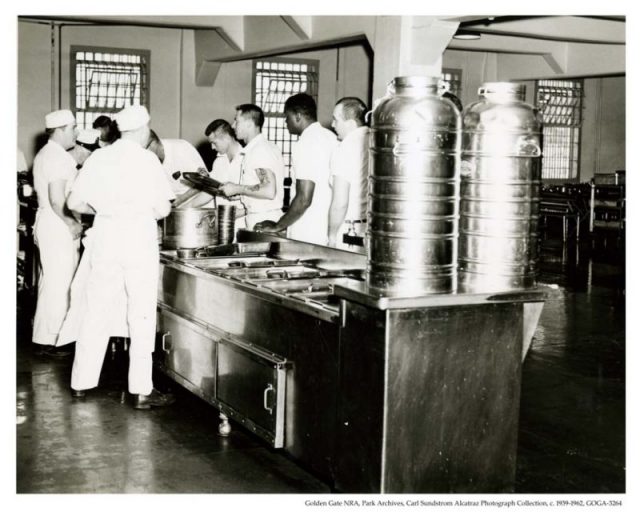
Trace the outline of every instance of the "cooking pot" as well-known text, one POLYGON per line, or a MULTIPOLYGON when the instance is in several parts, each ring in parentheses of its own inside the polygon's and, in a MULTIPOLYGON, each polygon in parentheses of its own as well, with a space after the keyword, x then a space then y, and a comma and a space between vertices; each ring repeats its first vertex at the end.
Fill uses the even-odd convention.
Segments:
POLYGON ((163 246, 168 249, 187 248, 197 248, 205 246, 214 245, 217 243, 216 214, 216 208, 180 208, 178 209, 172 209, 171 213, 163 220, 163 246))

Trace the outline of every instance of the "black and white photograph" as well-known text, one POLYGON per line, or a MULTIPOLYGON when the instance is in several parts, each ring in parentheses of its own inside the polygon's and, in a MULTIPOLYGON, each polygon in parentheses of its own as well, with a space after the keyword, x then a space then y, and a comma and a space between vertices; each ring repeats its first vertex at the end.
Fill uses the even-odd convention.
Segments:
POLYGON ((638 163, 626 141, 634 116, 626 68, 634 61, 633 18, 621 4, 585 4, 557 14, 552 3, 532 7, 463 3, 433 7, 375 2, 369 7, 283 3, 225 6, 187 1, 181 6, 118 2, 103 9, 80 2, 25 3, 2 15, 9 34, 5 167, 17 164, 16 178, 5 168, 5 230, 15 247, 4 252, 7 344, 7 437, 14 445, 5 490, 15 507, 43 505, 39 498, 50 496, 55 507, 74 510, 99 495, 149 499, 160 509, 177 507, 161 500, 168 495, 208 511, 215 507, 420 509, 503 508, 538 510, 550 508, 631 509, 634 431, 629 426, 633 410, 632 330, 627 327, 627 250, 627 163, 638 163))

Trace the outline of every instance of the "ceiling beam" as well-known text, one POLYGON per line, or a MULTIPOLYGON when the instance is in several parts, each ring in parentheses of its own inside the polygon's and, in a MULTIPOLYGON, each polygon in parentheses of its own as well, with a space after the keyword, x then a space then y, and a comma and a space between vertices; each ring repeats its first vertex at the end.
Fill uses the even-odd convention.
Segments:
POLYGON ((313 21, 312 23, 313 16, 282 16, 282 18, 285 22, 294 32, 299 38, 303 40, 307 40, 311 39, 312 35, 312 29, 313 21))

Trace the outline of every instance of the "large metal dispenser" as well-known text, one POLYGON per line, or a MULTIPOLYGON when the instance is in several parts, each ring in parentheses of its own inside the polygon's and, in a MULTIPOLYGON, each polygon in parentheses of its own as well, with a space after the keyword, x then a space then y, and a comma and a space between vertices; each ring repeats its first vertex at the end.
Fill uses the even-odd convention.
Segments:
POLYGON ((528 288, 535 285, 538 254, 537 228, 541 178, 541 117, 533 107, 524 102, 525 85, 500 81, 482 84, 479 90, 479 100, 467 106, 463 111, 459 259, 458 279, 459 291, 469 293, 494 292, 528 288))
POLYGON ((367 238, 367 286, 390 295, 420 295, 428 293, 450 293, 455 291, 458 226, 459 172, 461 118, 453 103, 437 94, 438 79, 434 77, 413 76, 395 78, 390 84, 386 95, 378 102, 373 111, 371 128, 367 238))

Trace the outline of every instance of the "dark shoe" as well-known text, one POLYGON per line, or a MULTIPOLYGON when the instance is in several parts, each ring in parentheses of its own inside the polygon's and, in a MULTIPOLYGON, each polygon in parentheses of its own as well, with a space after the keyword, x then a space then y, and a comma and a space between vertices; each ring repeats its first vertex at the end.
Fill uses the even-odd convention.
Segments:
POLYGON ((78 390, 72 389, 71 392, 72 397, 75 399, 82 399, 86 397, 86 391, 84 390, 78 390))
POLYGON ((137 394, 133 394, 133 405, 134 409, 146 410, 152 407, 162 407, 172 405, 175 401, 175 396, 169 393, 165 394, 153 389, 151 393, 147 395, 137 394))

